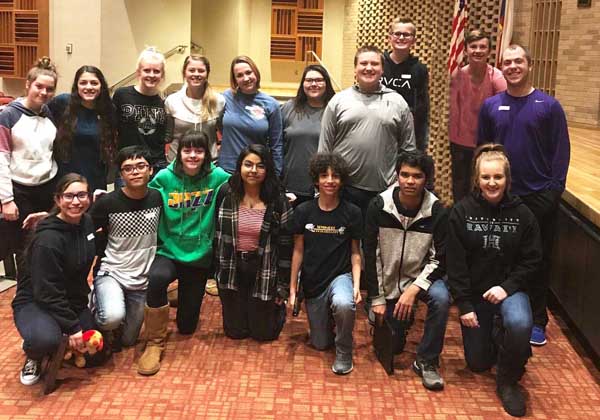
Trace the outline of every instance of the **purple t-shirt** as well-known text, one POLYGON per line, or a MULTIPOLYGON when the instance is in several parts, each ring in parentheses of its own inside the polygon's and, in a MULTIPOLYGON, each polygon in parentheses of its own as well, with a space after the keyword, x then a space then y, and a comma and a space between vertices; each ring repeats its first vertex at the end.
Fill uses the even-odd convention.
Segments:
POLYGON ((487 99, 482 105, 479 116, 478 133, 478 144, 489 142, 504 144, 511 165, 512 181, 512 192, 517 195, 522 195, 547 190, 564 191, 570 156, 570 144, 566 118, 560 103, 554 98, 536 89, 527 96, 515 97, 504 92, 487 99))

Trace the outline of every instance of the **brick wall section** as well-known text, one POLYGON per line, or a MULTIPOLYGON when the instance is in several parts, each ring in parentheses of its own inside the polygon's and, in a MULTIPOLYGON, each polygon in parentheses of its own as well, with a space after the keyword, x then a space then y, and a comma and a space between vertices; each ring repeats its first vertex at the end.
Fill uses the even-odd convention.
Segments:
POLYGON ((556 95, 565 110, 569 122, 579 123, 596 127, 600 127, 600 74, 598 70, 600 66, 600 53, 598 49, 598 40, 600 36, 600 1, 593 1, 590 8, 577 8, 575 0, 562 3, 561 23, 556 84, 556 95))
POLYGON ((514 2, 514 16, 513 29, 512 42, 529 46, 530 36, 532 7, 533 5, 532 0, 520 0, 514 2))
POLYGON ((357 47, 358 26, 359 4, 359 0, 346 0, 345 5, 343 50, 342 79, 341 83, 343 89, 353 85, 354 81, 354 71, 353 60, 357 47))

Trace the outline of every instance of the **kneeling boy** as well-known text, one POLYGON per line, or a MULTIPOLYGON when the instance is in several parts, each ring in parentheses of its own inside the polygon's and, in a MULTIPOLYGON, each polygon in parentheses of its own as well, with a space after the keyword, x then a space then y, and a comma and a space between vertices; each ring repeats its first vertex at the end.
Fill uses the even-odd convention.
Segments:
POLYGON ((154 258, 157 246, 157 232, 162 205, 160 194, 155 190, 148 188, 148 183, 153 170, 149 163, 150 158, 147 149, 137 146, 130 146, 122 149, 115 160, 125 186, 99 198, 94 204, 90 211, 96 227, 103 230, 97 237, 105 239, 106 243, 97 274, 94 280, 95 318, 113 351, 117 351, 122 346, 133 346, 137 340, 143 320, 149 269, 154 258))
POLYGON ((314 156, 310 163, 310 174, 319 191, 319 197, 298 206, 294 212, 295 227, 294 248, 291 268, 290 297, 289 302, 292 307, 296 298, 299 274, 301 270, 301 286, 304 293, 307 313, 310 329, 310 340, 315 349, 324 350, 335 344, 336 356, 332 369, 334 373, 341 375, 350 373, 353 369, 352 354, 356 305, 361 299, 359 287, 361 266, 359 243, 362 233, 362 219, 360 209, 353 204, 340 198, 340 190, 348 178, 348 166, 340 155, 331 153, 319 153, 314 156))
POLYGON ((417 350, 417 357, 412 369, 422 378, 423 387, 432 390, 441 390, 445 383, 438 371, 439 359, 443 346, 450 300, 445 280, 445 240, 447 212, 439 200, 424 187, 433 179, 434 168, 432 159, 420 151, 402 153, 397 162, 398 181, 371 201, 367 210, 364 246, 366 279, 373 312, 377 315, 384 316, 395 330, 397 339, 394 350, 397 354, 402 351, 412 315, 413 307, 417 299, 424 301, 428 307, 423 336, 417 350))

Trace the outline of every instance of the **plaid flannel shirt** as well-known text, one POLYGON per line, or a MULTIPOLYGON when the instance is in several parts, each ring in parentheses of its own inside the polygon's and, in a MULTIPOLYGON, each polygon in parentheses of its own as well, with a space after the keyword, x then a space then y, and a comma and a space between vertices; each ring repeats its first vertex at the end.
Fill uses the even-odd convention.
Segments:
MULTIPOLYGON (((256 279, 252 292, 252 296, 267 302, 277 297, 285 298, 289 297, 289 286, 291 259, 293 244, 291 231, 292 209, 287 197, 281 193, 277 200, 267 206, 261 227, 257 252, 259 257, 259 269, 256 275, 256 279)), ((239 210, 239 202, 230 191, 228 184, 225 184, 219 194, 215 237, 215 253, 216 279, 220 288, 238 290, 236 278, 236 245, 239 210)))

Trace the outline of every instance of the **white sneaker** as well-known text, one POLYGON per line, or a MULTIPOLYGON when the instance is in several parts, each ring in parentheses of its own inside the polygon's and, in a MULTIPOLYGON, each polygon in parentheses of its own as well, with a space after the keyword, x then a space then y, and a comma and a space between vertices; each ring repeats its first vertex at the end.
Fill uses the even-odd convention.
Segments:
POLYGON ((23 367, 20 373, 20 380, 22 384, 27 386, 32 385, 38 382, 40 378, 41 374, 41 362, 28 358, 27 358, 23 367))

